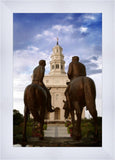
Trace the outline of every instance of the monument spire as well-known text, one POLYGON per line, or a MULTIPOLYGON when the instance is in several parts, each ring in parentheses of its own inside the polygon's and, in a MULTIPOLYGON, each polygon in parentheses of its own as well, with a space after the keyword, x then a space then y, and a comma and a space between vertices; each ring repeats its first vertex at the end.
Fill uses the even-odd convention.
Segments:
POLYGON ((58 40, 59 40, 57 36, 57 46, 58 44, 58 40))
POLYGON ((58 40, 59 40, 57 37, 57 43, 55 47, 53 47, 53 52, 51 56, 50 67, 50 74, 65 74, 65 64, 64 57, 63 52, 62 54, 63 48, 59 45, 58 40))

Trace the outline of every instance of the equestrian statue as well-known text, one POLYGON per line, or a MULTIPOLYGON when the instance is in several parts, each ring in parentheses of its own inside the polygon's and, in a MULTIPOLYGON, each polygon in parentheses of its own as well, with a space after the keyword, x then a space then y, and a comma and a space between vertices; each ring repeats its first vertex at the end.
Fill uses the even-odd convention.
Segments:
POLYGON ((96 94, 95 84, 93 80, 90 78, 86 76, 86 70, 85 66, 81 63, 79 62, 79 58, 78 56, 74 56, 73 58, 72 56, 72 61, 69 65, 68 73, 67 73, 70 80, 70 82, 69 82, 65 92, 66 99, 67 100, 62 102, 64 102, 64 106, 63 109, 65 109, 65 118, 67 119, 69 115, 69 113, 71 114, 71 118, 73 126, 73 128, 72 137, 75 139, 80 139, 81 137, 81 116, 83 108, 84 107, 86 106, 87 110, 89 110, 89 111, 92 116, 94 120, 95 128, 95 133, 97 136, 97 114, 95 102, 96 94), (75 117, 74 114, 76 111, 76 115, 77 121, 75 121, 75 117))
POLYGON ((27 121, 29 114, 31 113, 35 121, 38 121, 36 122, 40 123, 40 131, 41 135, 40 139, 43 139, 43 128, 45 115, 46 111, 50 112, 54 112, 54 109, 52 109, 51 100, 51 95, 48 89, 44 84, 43 81, 45 71, 45 67, 46 63, 45 60, 40 60, 39 62, 39 66, 36 67, 33 72, 33 76, 32 83, 25 88, 24 97, 24 102, 25 106, 24 111, 24 124, 23 137, 23 141, 27 141, 26 133, 26 129, 27 121))

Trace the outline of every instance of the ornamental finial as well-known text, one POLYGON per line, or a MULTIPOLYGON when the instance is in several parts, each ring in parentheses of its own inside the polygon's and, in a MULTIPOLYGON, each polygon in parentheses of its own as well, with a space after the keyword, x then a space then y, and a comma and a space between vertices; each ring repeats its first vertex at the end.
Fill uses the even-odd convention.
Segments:
POLYGON ((58 44, 58 40, 59 40, 57 36, 57 46, 58 44))

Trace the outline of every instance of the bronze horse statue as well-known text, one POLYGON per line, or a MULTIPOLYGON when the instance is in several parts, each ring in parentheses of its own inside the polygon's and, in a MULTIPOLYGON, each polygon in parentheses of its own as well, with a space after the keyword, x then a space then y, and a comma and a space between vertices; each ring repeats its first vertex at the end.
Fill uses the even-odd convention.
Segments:
POLYGON ((64 102, 64 106, 63 109, 65 109, 65 118, 68 118, 70 112, 71 116, 71 118, 73 126, 73 133, 72 137, 75 139, 80 139, 81 137, 81 116, 83 108, 84 107, 86 106, 92 116, 94 120, 95 128, 95 133, 97 136, 97 114, 95 102, 96 95, 96 91, 94 82, 91 78, 83 76, 81 76, 72 80, 69 85, 68 93, 69 93, 70 104, 71 108, 70 106, 69 108, 68 101, 62 101, 64 102), (77 121, 75 124, 74 110, 75 112, 76 110, 77 121))
MULTIPOLYGON (((44 88, 37 84, 33 84, 33 83, 29 85, 28 85, 25 90, 24 95, 24 102, 25 106, 24 111, 24 126, 23 137, 23 141, 27 141, 26 133, 26 129, 27 121, 29 114, 31 113, 34 118, 34 120, 38 122, 39 124, 40 122, 40 132, 41 136, 40 139, 43 139, 43 129, 45 113, 47 109, 47 99, 48 101, 47 97, 48 97, 46 92, 44 88)), ((51 95, 48 96, 51 97, 51 95)))

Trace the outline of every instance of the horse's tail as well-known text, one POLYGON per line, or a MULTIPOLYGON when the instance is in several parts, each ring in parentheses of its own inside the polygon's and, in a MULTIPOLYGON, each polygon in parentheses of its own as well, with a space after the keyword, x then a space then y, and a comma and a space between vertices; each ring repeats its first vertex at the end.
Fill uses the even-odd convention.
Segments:
POLYGON ((97 116, 96 106, 95 102, 96 94, 96 90, 95 85, 93 80, 87 77, 85 77, 84 80, 84 90, 85 98, 86 106, 92 116, 95 116, 93 115, 97 116))
MULTIPOLYGON (((35 97, 35 87, 31 86, 33 85, 28 85, 25 90, 24 95, 24 101, 25 105, 29 105, 29 104, 32 105, 36 103, 34 101, 35 97), (28 102, 29 102, 30 103, 28 103, 28 102)), ((29 107, 30 106, 28 106, 28 107, 29 107)))

